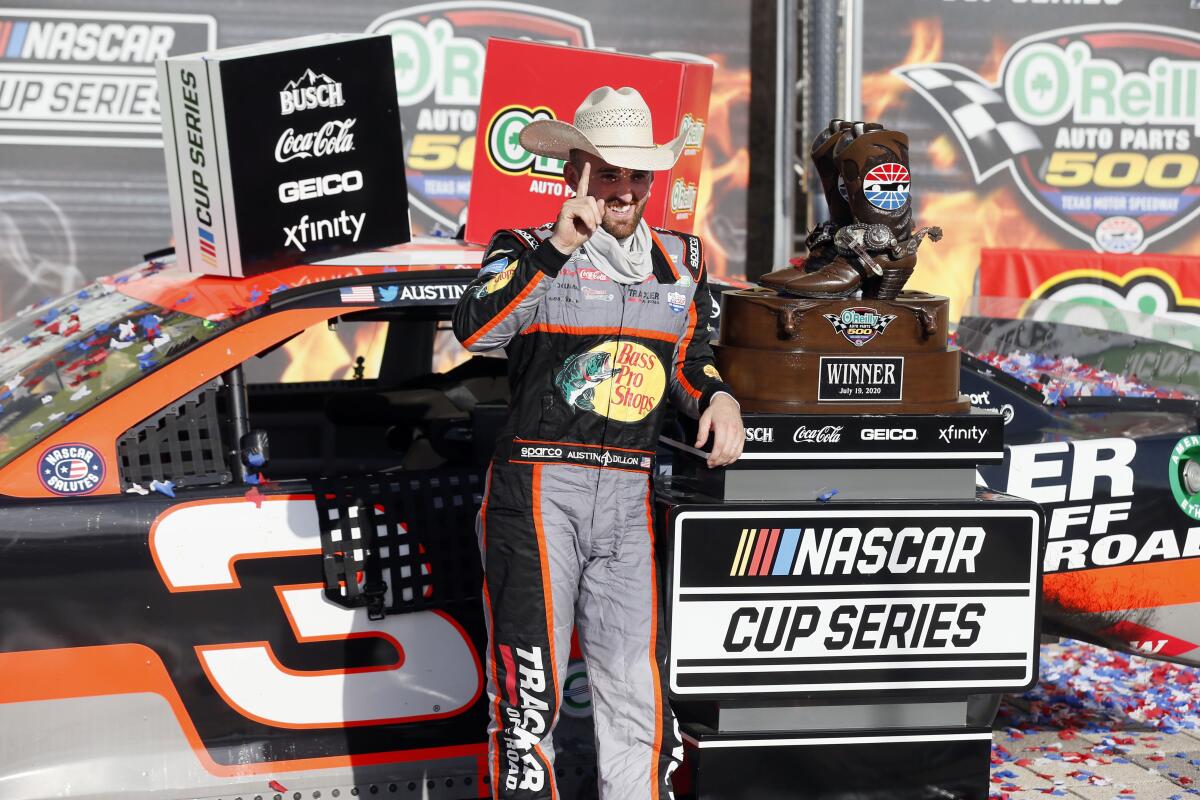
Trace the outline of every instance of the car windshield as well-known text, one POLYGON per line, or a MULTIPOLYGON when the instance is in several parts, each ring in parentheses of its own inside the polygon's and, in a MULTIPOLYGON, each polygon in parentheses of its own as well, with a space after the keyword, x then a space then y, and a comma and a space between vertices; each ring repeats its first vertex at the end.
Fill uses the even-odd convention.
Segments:
POLYGON ((76 417, 136 382, 142 375, 180 356, 197 344, 220 333, 234 324, 227 319, 213 321, 144 302, 119 292, 119 277, 115 283, 94 283, 71 294, 24 311, 0 325, 0 467, 76 417))

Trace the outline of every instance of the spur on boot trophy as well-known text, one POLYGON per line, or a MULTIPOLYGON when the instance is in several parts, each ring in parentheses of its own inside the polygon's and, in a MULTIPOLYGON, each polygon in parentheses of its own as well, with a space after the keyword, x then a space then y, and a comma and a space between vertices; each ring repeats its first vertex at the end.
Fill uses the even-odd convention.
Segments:
POLYGON ((762 287, 725 294, 720 340, 714 347, 718 366, 747 411, 805 413, 956 413, 969 411, 969 401, 958 393, 958 350, 947 341, 948 298, 903 289, 917 265, 917 251, 926 236, 937 242, 943 233, 936 227, 913 228, 908 136, 879 124, 835 119, 812 141, 811 154, 829 209, 829 220, 818 224, 807 237, 808 255, 800 264, 769 273, 760 279, 762 287))

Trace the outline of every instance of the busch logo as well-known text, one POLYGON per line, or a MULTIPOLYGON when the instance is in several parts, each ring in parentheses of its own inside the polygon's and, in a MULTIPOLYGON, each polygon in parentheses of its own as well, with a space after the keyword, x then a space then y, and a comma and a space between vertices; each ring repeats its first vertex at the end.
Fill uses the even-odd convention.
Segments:
POLYGON ((883 333, 891 322, 896 319, 896 315, 883 315, 876 309, 864 307, 844 309, 840 315, 824 314, 823 316, 833 327, 836 333, 840 334, 857 347, 861 347, 883 333))
POLYGON ((698 189, 695 183, 687 182, 682 178, 676 178, 672 187, 670 199, 671 211, 675 213, 691 212, 695 211, 698 189))
POLYGON ((748 427, 744 429, 744 437, 746 442, 773 443, 773 428, 769 427, 748 427))
POLYGON ((319 108, 335 108, 344 105, 342 84, 323 74, 318 74, 309 69, 299 78, 288 82, 279 94, 281 115, 289 115, 295 112, 319 108))
POLYGON ((827 425, 820 428, 809 428, 805 426, 798 427, 793 435, 793 443, 839 443, 843 426, 827 425))
POLYGON ((929 101, 947 122, 968 158, 977 184, 1007 168, 1023 193, 1051 221, 1101 252, 1138 253, 1200 215, 1192 194, 1200 168, 1195 142, 1200 128, 1200 36, 1195 32, 1143 24, 1094 24, 1048 31, 1017 41, 1004 56, 997 85, 958 65, 941 63, 904 66, 895 71, 929 101))
POLYGON ((289 127, 280 135, 275 148, 275 160, 279 163, 284 163, 297 158, 307 158, 348 152, 354 149, 354 135, 350 131, 356 121, 355 117, 351 119, 327 121, 318 130, 299 134, 289 127))

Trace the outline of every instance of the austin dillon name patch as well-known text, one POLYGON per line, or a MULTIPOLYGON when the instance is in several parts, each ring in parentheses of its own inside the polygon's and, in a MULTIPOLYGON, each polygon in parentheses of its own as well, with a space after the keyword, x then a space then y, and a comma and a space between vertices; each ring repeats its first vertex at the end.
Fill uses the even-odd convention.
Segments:
POLYGON ((821 356, 818 395, 818 402, 893 402, 902 400, 904 358, 900 356, 852 357, 821 356))
POLYGON ((933 688, 954 688, 972 691, 1022 689, 1037 677, 1038 515, 1027 504, 986 503, 944 508, 850 508, 827 510, 681 510, 674 519, 670 687, 679 696, 933 688))

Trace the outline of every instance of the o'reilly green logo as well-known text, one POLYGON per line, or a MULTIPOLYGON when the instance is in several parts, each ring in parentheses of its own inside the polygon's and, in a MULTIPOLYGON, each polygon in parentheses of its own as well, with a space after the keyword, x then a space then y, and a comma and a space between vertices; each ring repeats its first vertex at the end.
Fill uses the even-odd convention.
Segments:
POLYGON ((519 140, 521 131, 534 120, 555 120, 552 109, 544 107, 530 108, 518 105, 510 105, 501 109, 492 117, 487 127, 487 152, 490 162, 500 171, 514 175, 531 174, 562 178, 564 161, 530 153, 521 146, 519 140))
POLYGON ((1193 519, 1200 520, 1200 436, 1190 435, 1179 440, 1171 452, 1169 470, 1169 481, 1173 495, 1181 510, 1193 519))

